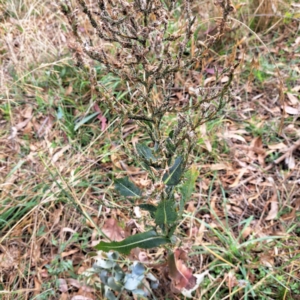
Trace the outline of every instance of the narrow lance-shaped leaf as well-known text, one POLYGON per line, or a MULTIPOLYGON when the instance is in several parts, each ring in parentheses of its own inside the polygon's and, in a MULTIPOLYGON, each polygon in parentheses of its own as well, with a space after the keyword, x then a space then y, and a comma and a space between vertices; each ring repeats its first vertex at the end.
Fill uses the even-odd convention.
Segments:
POLYGON ((97 250, 101 250, 107 252, 112 250, 113 251, 117 251, 124 254, 129 254, 131 249, 138 247, 145 249, 148 249, 152 248, 157 247, 163 244, 169 243, 170 241, 169 239, 163 236, 158 235, 155 231, 152 230, 150 231, 134 235, 129 237, 122 241, 118 242, 101 242, 95 247, 97 250))
POLYGON ((119 191, 121 195, 131 197, 137 197, 141 196, 142 193, 140 189, 132 182, 127 178, 129 177, 123 177, 125 178, 116 179, 115 182, 115 189, 119 191))
POLYGON ((80 128, 79 127, 83 125, 98 115, 99 115, 99 112, 96 112, 92 114, 87 116, 81 120, 75 125, 74 130, 75 131, 76 131, 80 128))
POLYGON ((177 217, 177 214, 174 207, 174 202, 171 200, 163 200, 165 201, 161 201, 158 206, 156 211, 155 218, 156 225, 168 225, 172 224, 176 221, 177 217))
POLYGON ((172 167, 164 174, 163 179, 164 183, 167 185, 172 186, 177 185, 180 181, 184 167, 183 158, 184 157, 180 156, 178 157, 177 157, 172 167))
POLYGON ((180 210, 179 208, 180 213, 183 212, 184 206, 187 200, 188 201, 189 200, 195 188, 195 184, 197 179, 199 175, 199 172, 196 166, 194 165, 192 165, 190 169, 186 172, 186 176, 185 181, 181 188, 180 189, 181 195, 180 206, 180 210))
POLYGON ((176 148, 173 141, 169 138, 167 138, 166 141, 166 147, 170 154, 174 154, 176 149, 176 148))

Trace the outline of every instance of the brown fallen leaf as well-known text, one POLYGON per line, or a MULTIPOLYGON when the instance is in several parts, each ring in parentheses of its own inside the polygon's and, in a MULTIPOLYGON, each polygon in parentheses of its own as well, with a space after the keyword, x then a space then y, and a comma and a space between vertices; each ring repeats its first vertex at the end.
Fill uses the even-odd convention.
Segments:
POLYGON ((286 105, 284 108, 286 113, 292 115, 296 115, 300 114, 300 109, 299 109, 289 106, 286 105))
POLYGON ((208 78, 204 80, 204 86, 210 85, 208 84, 212 82, 213 82, 217 79, 216 78, 215 76, 210 76, 212 77, 208 77, 208 78))
POLYGON ((281 143, 274 144, 268 145, 268 148, 271 150, 281 150, 283 151, 288 148, 285 144, 281 142, 281 143))
POLYGON ((298 97, 291 93, 287 93, 287 96, 291 104, 291 105, 295 105, 299 104, 299 102, 298 97))
POLYGON ((20 113, 23 118, 30 119, 32 117, 33 107, 28 105, 20 112, 20 113))
POLYGON ((30 121, 30 119, 25 119, 24 121, 20 122, 16 125, 13 127, 18 131, 19 131, 26 127, 27 125, 30 121))
POLYGON ((300 90, 300 85, 296 85, 298 86, 293 87, 292 90, 294 92, 299 92, 300 90))
POLYGON ((60 292, 64 293, 68 292, 68 285, 66 280, 62 278, 59 278, 58 281, 59 286, 58 288, 60 292))
POLYGON ((118 224, 117 220, 113 218, 108 218, 110 219, 106 219, 102 228, 102 230, 108 238, 109 238, 113 241, 121 241, 125 238, 124 231, 118 224))
POLYGON ((246 239, 253 231, 253 229, 252 228, 248 226, 249 227, 244 228, 242 231, 242 235, 243 239, 246 239))
POLYGON ((115 153, 112 153, 111 156, 111 160, 115 168, 116 167, 118 169, 122 169, 122 167, 121 162, 120 164, 121 159, 120 155, 115 153))
POLYGON ((80 251, 78 250, 80 249, 71 249, 73 250, 66 251, 61 253, 61 257, 63 258, 74 254, 80 251))
POLYGON ((251 142, 249 149, 250 150, 248 154, 248 156, 252 158, 254 160, 256 160, 256 156, 261 166, 263 166, 265 165, 265 161, 264 160, 266 155, 266 151, 263 147, 262 137, 255 137, 251 142))
POLYGON ((185 262, 187 258, 186 252, 181 249, 177 249, 168 257, 169 275, 172 281, 172 284, 175 288, 176 289, 180 291, 184 288, 188 290, 193 288, 196 284, 196 277, 193 275, 192 270, 185 265, 185 262))
POLYGON ((259 256, 260 263, 265 266, 271 268, 274 266, 274 259, 273 255, 270 250, 269 252, 263 253, 259 256))
POLYGON ((231 165, 228 163, 217 163, 215 164, 209 165, 207 166, 211 169, 210 170, 214 171, 225 170, 231 170, 233 169, 231 165))
POLYGON ((278 202, 277 195, 278 194, 274 193, 270 200, 267 202, 271 203, 271 207, 269 212, 266 218, 264 219, 267 221, 272 220, 276 218, 278 213, 278 202))
POLYGON ((57 161, 58 159, 63 156, 65 151, 69 150, 71 147, 71 145, 67 145, 53 155, 52 160, 51 158, 52 163, 58 162, 57 161))
POLYGON ((34 296, 35 296, 39 295, 41 292, 42 287, 42 283, 40 281, 37 277, 34 277, 34 294, 33 292, 34 296))

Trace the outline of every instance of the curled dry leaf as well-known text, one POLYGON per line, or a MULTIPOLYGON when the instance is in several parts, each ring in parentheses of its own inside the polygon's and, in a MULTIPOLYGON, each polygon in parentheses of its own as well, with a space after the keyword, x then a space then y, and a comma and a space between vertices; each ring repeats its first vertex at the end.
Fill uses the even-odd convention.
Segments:
POLYGON ((200 274, 196 274, 194 275, 196 278, 196 283, 194 287, 190 289, 189 290, 184 288, 181 292, 185 297, 189 298, 193 298, 192 294, 199 286, 204 279, 205 276, 209 274, 209 272, 208 270, 200 274))
POLYGON ((197 279, 196 278, 193 274, 191 269, 187 267, 185 263, 186 259, 186 252, 181 249, 176 249, 175 252, 170 255, 168 259, 169 273, 169 275, 172 281, 172 284, 175 288, 176 289, 180 291, 185 288, 185 289, 189 290, 193 288, 196 284, 197 279))

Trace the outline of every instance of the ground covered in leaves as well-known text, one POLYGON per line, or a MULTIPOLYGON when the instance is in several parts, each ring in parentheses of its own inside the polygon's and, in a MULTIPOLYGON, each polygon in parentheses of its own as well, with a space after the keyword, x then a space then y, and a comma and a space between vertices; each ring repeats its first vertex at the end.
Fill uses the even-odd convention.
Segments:
MULTIPOLYGON (((118 116, 112 115, 95 90, 88 72, 75 67, 67 45, 69 28, 55 1, 37 2, 8 0, 2 7, 0 19, 0 88, 0 299, 102 299, 101 280, 92 268, 96 256, 94 246, 104 239, 102 231, 112 240, 119 241, 133 234, 144 231, 148 213, 140 210, 129 202, 120 201, 111 181, 119 175, 128 175, 139 186, 145 188, 150 184, 146 173, 126 156, 119 142, 119 135, 134 143, 144 138, 136 124, 130 120, 124 125, 123 132, 119 131, 118 116)), ((180 271, 192 270, 193 274, 207 274, 194 295, 195 299, 300 299, 300 71, 299 4, 274 1, 270 11, 251 10, 251 3, 235 1, 237 11, 232 21, 232 26, 214 50, 221 58, 237 44, 236 55, 241 62, 231 88, 232 100, 216 120, 208 122, 199 128, 196 147, 193 154, 193 165, 199 172, 195 192, 185 208, 184 218, 176 231, 177 236, 175 257, 180 271)), ((169 274, 166 263, 166 249, 144 250, 137 248, 127 257, 119 257, 119 267, 127 273, 135 260, 142 262, 150 273, 159 280, 158 288, 152 289, 149 278, 145 282, 153 299, 185 299, 177 290, 179 284, 169 274)), ((182 101, 197 89, 197 73, 188 73, 185 78, 177 78, 178 84, 185 84, 186 90, 174 90, 174 101, 182 101)), ((102 83, 110 87, 116 97, 125 97, 121 82, 111 76, 101 77, 101 68, 96 68, 102 83)), ((197 11, 205 21, 219 13, 208 0, 197 11)), ((217 62, 211 62, 211 66, 201 71, 206 77, 205 85, 214 82, 217 62)), ((205 23, 202 34, 213 34, 214 20, 205 23)), ((131 295, 123 293, 123 299, 132 299, 131 295)))

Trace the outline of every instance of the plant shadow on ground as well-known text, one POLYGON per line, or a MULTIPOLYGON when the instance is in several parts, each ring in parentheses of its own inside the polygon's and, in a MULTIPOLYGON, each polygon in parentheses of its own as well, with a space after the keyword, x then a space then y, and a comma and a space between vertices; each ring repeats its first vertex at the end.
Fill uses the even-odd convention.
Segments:
MULTIPOLYGON (((3 299, 70 299, 77 294, 100 300, 99 279, 84 273, 92 267, 93 259, 89 257, 99 239, 99 228, 105 227, 107 216, 118 220, 116 228, 124 229, 127 223, 138 219, 129 202, 117 202, 110 184, 116 173, 130 174, 141 184, 147 184, 142 172, 125 154, 120 153, 117 116, 112 115, 94 90, 93 82, 88 71, 80 70, 72 64, 66 45, 66 25, 62 17, 57 15, 54 7, 23 1, 23 7, 15 7, 14 1, 8 1, 6 12, 1 20, 1 31, 6 37, 1 43, 1 72, 4 76, 0 98, 1 187, 0 230, 0 271, 1 275, 0 294, 3 299), (24 47, 29 55, 23 56, 24 47)), ((296 38, 296 6, 290 6, 276 30, 263 29, 259 36, 267 45, 268 50, 251 37, 236 52, 245 59, 233 85, 234 98, 217 121, 209 122, 199 130, 199 141, 193 155, 200 174, 193 197, 186 206, 184 219, 177 230, 182 239, 177 243, 189 253, 188 265, 197 273, 210 270, 194 296, 198 299, 296 299, 300 293, 299 238, 299 198, 299 147, 289 151, 299 139, 299 71, 296 67, 299 63, 299 42, 296 38), (277 71, 269 51, 279 68, 284 85, 283 98, 279 100, 277 71)), ((164 258, 167 253, 151 251, 146 252, 151 270, 160 280, 160 288, 152 291, 158 299, 181 297, 170 292, 170 280, 165 274, 164 258)), ((127 100, 126 87, 112 76, 102 77, 100 67, 96 75, 108 92, 113 90, 114 97, 127 100)), ((248 36, 243 26, 238 26, 228 35, 228 47, 232 35, 248 36)), ((129 121, 124 134, 127 140, 133 139, 136 127, 129 121)), ((227 54, 223 44, 215 49, 222 56, 227 54)), ((243 20, 252 30, 256 30, 257 21, 250 24, 243 20)), ((122 265, 126 270, 130 263, 122 257, 122 265)), ((132 253, 132 260, 137 259, 139 253, 132 253)), ((201 9, 200 15, 206 15, 201 9)), ((208 74, 214 71, 208 68, 208 74)))

